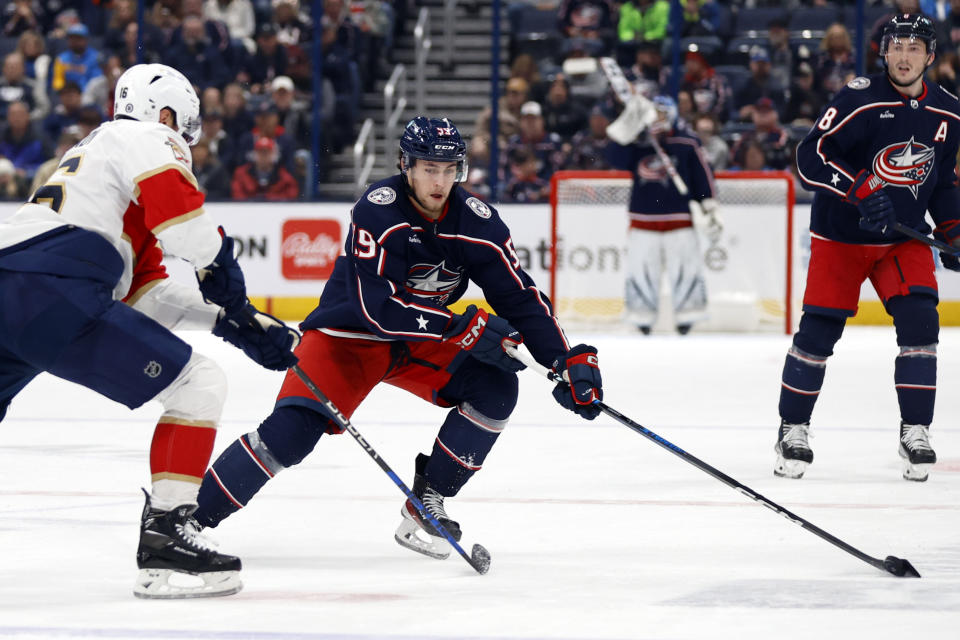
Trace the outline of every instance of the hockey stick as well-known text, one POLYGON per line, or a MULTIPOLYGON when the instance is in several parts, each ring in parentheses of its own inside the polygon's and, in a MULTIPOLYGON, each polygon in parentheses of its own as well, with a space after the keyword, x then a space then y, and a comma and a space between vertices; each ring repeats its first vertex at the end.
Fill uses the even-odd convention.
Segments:
POLYGON ((899 222, 895 222, 892 226, 892 230, 919 241, 943 253, 954 256, 960 256, 960 248, 954 247, 920 232, 899 222))
POLYGON ((301 380, 313 394, 325 407, 330 415, 348 432, 352 435, 357 442, 397 486, 413 504, 421 514, 479 574, 486 574, 490 567, 491 557, 487 549, 479 544, 474 544, 470 556, 466 552, 452 536, 425 508, 421 502, 365 439, 351 422, 319 388, 305 372, 298 365, 294 365, 290 368, 301 380))
MULTIPOLYGON (((876 568, 886 571, 898 577, 920 577, 919 573, 908 560, 899 558, 891 555, 882 560, 873 558, 772 501, 731 477, 692 455, 648 429, 637 423, 600 401, 594 401, 602 412, 634 431, 739 492, 839 548, 876 568)), ((566 382, 563 378, 536 362, 528 353, 519 351, 515 348, 507 348, 508 353, 525 364, 532 370, 555 382, 566 382)))

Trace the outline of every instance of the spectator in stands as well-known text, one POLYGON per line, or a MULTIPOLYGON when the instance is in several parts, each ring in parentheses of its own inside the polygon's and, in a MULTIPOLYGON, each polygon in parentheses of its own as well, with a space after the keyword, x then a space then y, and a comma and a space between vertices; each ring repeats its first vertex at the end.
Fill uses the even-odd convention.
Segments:
POLYGON ((737 171, 766 171, 771 169, 767 161, 765 148, 757 139, 747 139, 738 151, 738 156, 739 160, 729 169, 737 171))
POLYGON ((565 162, 565 154, 562 140, 558 134, 546 131, 540 103, 529 101, 522 105, 521 114, 518 133, 510 137, 507 142, 505 153, 501 154, 501 162, 515 156, 518 149, 523 148, 529 149, 537 160, 537 173, 543 179, 548 181, 554 172, 562 168, 565 162))
POLYGON ((575 134, 571 142, 572 150, 563 169, 592 170, 605 170, 611 168, 606 158, 605 150, 608 143, 606 129, 611 121, 611 114, 607 108, 599 104, 591 109, 587 128, 575 134))
POLYGON ((570 85, 563 73, 557 74, 550 86, 546 99, 542 105, 544 121, 547 131, 556 133, 567 143, 575 134, 587 125, 587 114, 581 105, 573 100, 570 95, 570 85))
MULTIPOLYGON (((960 0, 950 0, 950 10, 945 18, 939 21, 938 26, 943 32, 943 39, 942 44, 938 42, 938 49, 947 49, 956 50, 960 45, 960 0)), ((938 34, 938 41, 942 39, 938 34)))
MULTIPOLYGON (((331 143, 335 152, 339 152, 342 147, 355 141, 354 125, 359 105, 361 86, 362 81, 359 72, 359 65, 353 53, 355 44, 352 39, 354 31, 349 25, 337 23, 329 19, 323 21, 321 42, 324 60, 323 67, 324 77, 332 83, 336 97, 335 115, 338 125, 332 132, 331 143)), ((331 7, 332 3, 325 3, 325 9, 331 7)), ((296 77, 291 76, 296 84, 296 77)))
MULTIPOLYGON (((125 66, 131 66, 137 63, 137 53, 136 46, 138 30, 136 10, 137 6, 135 0, 114 0, 110 17, 103 39, 103 47, 105 51, 115 54, 125 61, 125 66)), ((143 34, 143 62, 154 62, 159 61, 160 53, 165 47, 165 36, 159 28, 145 19, 143 34)))
POLYGON ((171 35, 170 44, 176 44, 182 36, 182 31, 184 27, 184 23, 188 17, 194 17, 200 20, 208 41, 216 47, 226 62, 232 63, 233 59, 230 47, 230 34, 225 23, 207 16, 204 11, 204 0, 181 0, 181 24, 171 35))
POLYGON ((24 177, 18 173, 13 163, 8 159, 4 157, 0 157, 0 200, 9 201, 22 201, 29 195, 26 184, 28 184, 24 177))
POLYGON ((632 81, 636 90, 640 93, 649 98, 660 94, 666 79, 666 71, 663 66, 662 54, 661 50, 662 41, 643 41, 637 45, 634 64, 624 74, 632 81))
POLYGON ((204 4, 204 13, 209 19, 221 21, 226 25, 230 38, 240 42, 248 53, 252 54, 256 47, 253 39, 256 27, 256 20, 253 6, 250 0, 207 0, 204 4))
POLYGON ((211 111, 222 111, 223 107, 221 90, 216 87, 206 87, 200 94, 200 111, 202 116, 211 111))
POLYGON ((246 99, 242 86, 234 81, 223 87, 223 119, 222 126, 227 135, 236 140, 252 129, 254 125, 252 114, 247 110, 246 99))
MULTIPOLYGON (((96 106, 92 105, 86 105, 81 107, 76 126, 77 133, 82 140, 102 123, 104 119, 102 114, 96 106)), ((70 127, 71 130, 75 127, 70 127)))
MULTIPOLYGON (((527 81, 519 77, 514 77, 507 81, 504 94, 498 102, 498 140, 500 151, 503 151, 507 139, 519 131, 520 112, 522 105, 528 101, 529 87, 527 81)), ((473 138, 470 145, 470 159, 473 164, 486 166, 490 159, 489 152, 490 146, 492 109, 488 105, 480 114, 475 124, 473 138)))
POLYGON ((67 81, 58 92, 58 103, 44 120, 42 125, 44 133, 48 140, 58 140, 62 132, 69 127, 77 124, 82 106, 82 93, 79 86, 74 81, 67 81))
POLYGON ((275 77, 286 74, 288 61, 286 47, 279 45, 276 26, 270 23, 262 24, 257 30, 256 41, 257 46, 256 52, 245 60, 237 77, 237 81, 249 84, 249 90, 253 93, 258 94, 266 92, 267 86, 275 77))
POLYGON ((528 99, 543 103, 550 85, 550 83, 542 78, 536 61, 530 54, 524 53, 515 57, 510 67, 510 78, 520 78, 526 81, 529 89, 528 95, 528 99))
POLYGON ((719 15, 719 10, 714 2, 707 0, 686 0, 682 3, 684 24, 682 36, 686 37, 714 35, 717 31, 719 15))
POLYGON ((264 99, 260 104, 254 118, 254 127, 241 138, 238 143, 238 156, 240 160, 249 158, 257 140, 265 137, 274 140, 276 151, 280 164, 289 171, 293 171, 293 158, 295 147, 294 141, 285 131, 280 123, 278 107, 268 99, 264 99))
POLYGON ((716 73, 704 55, 699 51, 687 51, 685 56, 684 73, 680 88, 689 90, 694 100, 697 112, 712 113, 720 123, 726 122, 729 117, 731 99, 729 86, 723 76, 716 73))
POLYGON ((163 56, 164 63, 182 72, 196 86, 201 90, 211 86, 221 87, 230 80, 229 66, 217 46, 211 42, 205 29, 203 20, 193 15, 189 15, 183 18, 179 39, 169 45, 163 56))
POLYGON ((367 59, 367 68, 361 71, 367 82, 366 90, 371 92, 374 81, 379 74, 381 64, 390 56, 393 48, 393 10, 389 3, 382 0, 352 0, 349 7, 351 19, 364 37, 368 54, 367 59))
MULTIPOLYGON (((273 10, 272 21, 276 26, 280 43, 285 46, 298 45, 312 40, 312 23, 309 17, 301 12, 298 0, 272 0, 273 10)), ((347 12, 343 0, 324 0, 324 13, 340 26, 344 23, 347 12)))
POLYGON ((5 117, 7 106, 11 103, 17 101, 25 102, 30 110, 30 116, 33 121, 41 121, 49 111, 50 106, 45 87, 38 86, 34 80, 26 76, 23 55, 15 51, 6 56, 3 61, 2 74, 0 78, 0 118, 5 117))
POLYGON ((230 176, 240 161, 236 156, 236 141, 223 128, 223 112, 219 110, 210 110, 205 112, 202 117, 202 136, 206 141, 212 154, 216 156, 230 176))
MULTIPOLYGON (((274 78, 270 85, 270 99, 277 110, 280 126, 282 126, 285 133, 291 137, 296 148, 306 149, 311 147, 311 130, 307 104, 296 99, 294 83, 290 77, 280 75, 274 78)), ((327 114, 327 119, 331 116, 332 112, 327 114)))
POLYGON ((960 72, 960 63, 958 63, 958 56, 955 50, 948 49, 938 53, 934 63, 928 71, 928 77, 931 81, 935 82, 951 93, 957 96, 958 88, 958 72, 960 72))
POLYGON ((31 0, 14 0, 6 4, 3 10, 3 37, 18 37, 25 32, 30 31, 38 32, 43 29, 37 16, 37 12, 43 12, 41 5, 31 0))
POLYGON ((696 134, 700 138, 702 150, 711 169, 715 172, 724 170, 728 166, 730 149, 727 143, 719 134, 719 125, 714 116, 710 114, 701 114, 692 119, 692 125, 696 134))
POLYGON ((49 156, 49 152, 42 138, 31 125, 28 107, 24 102, 14 102, 7 106, 6 123, 0 135, 0 155, 9 159, 14 164, 17 174, 29 182, 37 169, 49 156))
POLYGON ((770 74, 781 87, 789 87, 794 67, 793 51, 790 47, 788 25, 786 21, 780 18, 776 18, 768 23, 768 50, 771 68, 770 74))
POLYGON ((89 32, 88 28, 82 24, 74 24, 67 29, 66 36, 68 49, 57 56, 54 63, 52 87, 56 92, 63 87, 66 81, 74 81, 82 90, 91 79, 102 74, 98 61, 98 52, 88 46, 89 32))
POLYGON ((549 182, 538 176, 538 160, 529 148, 521 147, 512 151, 508 160, 510 177, 505 189, 505 199, 515 202, 527 203, 542 202, 549 200, 549 182))
POLYGON ((193 173, 197 180, 199 189, 205 194, 208 200, 225 200, 230 198, 231 192, 231 179, 226 169, 215 154, 211 152, 209 140, 203 137, 191 148, 193 161, 193 173))
POLYGON ((575 47, 582 47, 591 55, 601 55, 607 51, 614 32, 613 10, 608 0, 562 0, 558 8, 558 26, 561 32, 566 38, 561 49, 566 53, 575 47))
POLYGON ((750 75, 743 87, 737 93, 735 101, 739 119, 743 121, 750 121, 754 104, 763 96, 771 99, 778 111, 782 111, 784 106, 784 91, 786 87, 779 84, 778 80, 771 74, 770 58, 766 48, 759 46, 751 47, 749 64, 750 75))
POLYGON ((789 98, 784 110, 784 122, 793 126, 812 126, 826 103, 822 93, 816 89, 813 69, 808 62, 803 62, 798 65, 789 93, 789 98))
POLYGON ((29 188, 29 193, 33 193, 49 179, 57 169, 64 153, 82 139, 76 131, 65 131, 60 137, 57 143, 53 156, 41 164, 37 169, 29 188))
POLYGON ((27 31, 22 34, 18 41, 16 50, 22 55, 24 62, 26 75, 35 81, 37 86, 45 91, 49 85, 51 58, 45 51, 45 41, 37 32, 27 31))
POLYGON ((698 113, 696 104, 693 97, 693 93, 687 89, 683 89, 678 92, 676 103, 677 103, 678 117, 688 123, 692 123, 698 113))
POLYGON ((793 147, 789 132, 780 125, 778 114, 771 99, 764 97, 759 99, 755 105, 751 115, 754 129, 744 133, 734 146, 731 153, 732 157, 732 164, 742 167, 746 167, 748 163, 746 152, 751 143, 755 142, 761 146, 764 152, 766 165, 777 170, 787 169, 793 162, 793 147))
POLYGON ((118 56, 111 55, 104 58, 102 64, 102 75, 92 79, 82 93, 81 101, 85 105, 93 105, 108 119, 113 119, 114 89, 119 78, 125 70, 118 56))
POLYGON ((299 194, 297 182, 289 172, 280 164, 275 142, 269 137, 257 138, 254 148, 254 158, 252 162, 245 163, 236 169, 232 181, 232 196, 234 200, 268 200, 272 201, 295 200, 299 194))
POLYGON ((154 4, 149 17, 149 22, 158 28, 162 34, 164 43, 169 42, 172 36, 173 32, 180 24, 182 17, 180 6, 180 0, 157 0, 154 4))
POLYGON ((850 35, 845 26, 836 22, 828 28, 821 43, 821 50, 817 57, 815 65, 815 72, 818 86, 823 92, 827 101, 832 100, 836 93, 840 91, 855 74, 855 58, 850 35))
POLYGON ((617 29, 620 42, 648 42, 652 41, 661 42, 667 37, 667 29, 669 21, 670 5, 669 0, 628 0, 621 5, 617 29))

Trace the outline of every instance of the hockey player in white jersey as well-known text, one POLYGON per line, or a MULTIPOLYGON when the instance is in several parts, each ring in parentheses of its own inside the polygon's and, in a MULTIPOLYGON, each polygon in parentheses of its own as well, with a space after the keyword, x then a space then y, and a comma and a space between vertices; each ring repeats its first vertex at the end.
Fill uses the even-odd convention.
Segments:
POLYGON ((258 312, 247 299, 243 274, 233 253, 234 241, 217 228, 203 207, 204 199, 193 176, 189 146, 200 133, 199 100, 185 76, 164 65, 138 65, 125 72, 116 85, 114 121, 105 123, 64 154, 56 173, 12 216, 0 224, 0 357, 0 421, 16 395, 42 370, 79 384, 132 408, 157 399, 165 409, 155 429, 150 454, 152 489, 146 496, 137 560, 140 571, 133 593, 142 598, 170 598, 226 595, 240 590, 240 559, 217 552, 201 534, 192 516, 201 479, 208 465, 226 394, 225 374, 212 360, 192 351, 171 329, 204 328, 232 343, 264 367, 282 371, 297 361, 292 352, 299 335, 271 316, 258 312), (198 270, 199 290, 171 281, 162 263, 163 252, 188 260, 198 270), (168 580, 174 574, 193 574, 192 585, 188 579, 168 580))

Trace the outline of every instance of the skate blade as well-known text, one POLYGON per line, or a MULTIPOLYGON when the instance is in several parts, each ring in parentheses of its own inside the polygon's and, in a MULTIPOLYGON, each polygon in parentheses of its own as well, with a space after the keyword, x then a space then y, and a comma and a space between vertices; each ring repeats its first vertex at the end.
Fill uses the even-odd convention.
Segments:
POLYGON ((779 455, 774 470, 774 476, 794 479, 798 479, 802 478, 809 463, 798 460, 788 460, 779 455))
POLYGON ((901 459, 903 471, 902 477, 906 480, 918 482, 925 482, 928 478, 930 469, 935 462, 923 463, 911 463, 909 459, 909 453, 901 446, 898 452, 901 459))
POLYGON ((432 536, 426 533, 414 520, 404 517, 395 534, 395 539, 397 543, 404 547, 432 558, 442 560, 449 557, 452 547, 445 538, 432 536))
POLYGON ((238 592, 243 588, 238 571, 209 572, 193 574, 166 569, 140 569, 133 592, 136 597, 146 599, 178 599, 227 596, 238 592))

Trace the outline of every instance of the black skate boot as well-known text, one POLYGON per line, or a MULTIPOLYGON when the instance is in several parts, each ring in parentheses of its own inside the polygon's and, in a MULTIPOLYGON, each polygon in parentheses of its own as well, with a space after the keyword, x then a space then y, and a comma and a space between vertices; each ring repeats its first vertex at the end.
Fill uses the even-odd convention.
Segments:
POLYGON ((929 427, 925 425, 912 425, 901 423, 899 454, 903 463, 903 479, 921 482, 927 481, 930 467, 937 461, 937 457, 929 442, 929 427))
POLYGON ((144 489, 146 501, 141 520, 141 530, 137 558, 139 573, 133 593, 139 598, 160 599, 222 596, 237 593, 243 587, 239 577, 241 562, 239 558, 217 552, 213 542, 200 534, 201 527, 192 516, 198 505, 185 503, 167 512, 151 507, 150 496, 144 489))
MULTIPOLYGON (((402 546, 436 559, 447 559, 452 548, 449 542, 430 522, 422 516, 409 498, 401 509, 403 519, 395 534, 395 540, 402 546)), ((442 525, 458 543, 462 534, 459 524, 448 517, 444 509, 444 497, 427 484, 422 474, 430 457, 419 453, 416 460, 416 470, 412 491, 422 503, 426 511, 442 525)))
POLYGON ((774 471, 775 476, 796 479, 802 478, 806 468, 813 460, 813 453, 808 444, 810 423, 796 424, 789 424, 782 420, 775 449, 778 457, 774 471))

